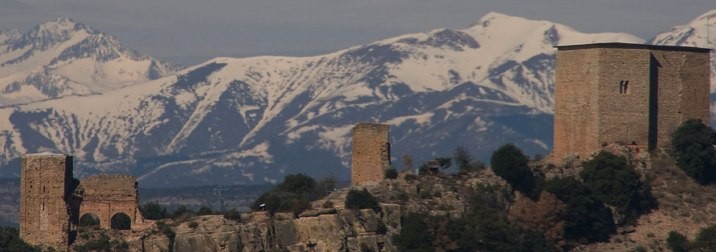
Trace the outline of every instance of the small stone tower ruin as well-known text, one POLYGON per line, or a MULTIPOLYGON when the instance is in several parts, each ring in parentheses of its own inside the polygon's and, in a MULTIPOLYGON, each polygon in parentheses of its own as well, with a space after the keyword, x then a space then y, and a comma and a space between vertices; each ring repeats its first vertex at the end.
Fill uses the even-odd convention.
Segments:
POLYGON ((72 183, 72 157, 60 154, 29 154, 22 157, 21 181, 20 212, 19 216, 20 224, 20 238, 29 244, 55 248, 61 251, 66 250, 69 243, 70 219, 71 212, 69 207, 72 183))
POLYGON ((352 185, 364 184, 370 182, 374 182, 383 181, 385 170, 390 167, 390 154, 389 131, 389 126, 384 124, 360 123, 353 128, 352 153, 352 185))
POLYGON ((702 48, 615 43, 558 46, 556 61, 554 127, 554 148, 552 154, 556 161, 571 155, 584 157, 600 149, 604 144, 613 142, 636 145, 641 150, 648 151, 669 146, 671 133, 685 120, 695 118, 709 124, 710 50, 702 48))

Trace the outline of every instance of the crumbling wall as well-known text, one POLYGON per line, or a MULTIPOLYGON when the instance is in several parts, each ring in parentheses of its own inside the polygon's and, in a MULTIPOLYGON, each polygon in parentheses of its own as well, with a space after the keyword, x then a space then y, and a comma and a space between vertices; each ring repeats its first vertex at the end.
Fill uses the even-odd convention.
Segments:
POLYGON ((389 129, 388 125, 368 123, 360 123, 354 127, 353 131, 352 150, 352 184, 356 185, 369 182, 377 182, 384 180, 384 172, 390 165, 390 154, 389 129))
POLYGON ((101 228, 111 228, 111 220, 116 214, 123 213, 127 215, 131 220, 133 225, 142 223, 143 219, 138 207, 138 190, 136 177, 128 175, 96 175, 88 177, 80 181, 80 185, 82 189, 81 202, 79 212, 80 217, 88 213, 95 214, 99 219, 101 228))
POLYGON ((41 153, 43 154, 30 154, 22 156, 21 179, 20 214, 20 238, 29 244, 55 248, 55 250, 66 251, 69 243, 70 219, 70 210, 68 204, 68 196, 71 189, 72 175, 72 157, 66 155, 41 153))

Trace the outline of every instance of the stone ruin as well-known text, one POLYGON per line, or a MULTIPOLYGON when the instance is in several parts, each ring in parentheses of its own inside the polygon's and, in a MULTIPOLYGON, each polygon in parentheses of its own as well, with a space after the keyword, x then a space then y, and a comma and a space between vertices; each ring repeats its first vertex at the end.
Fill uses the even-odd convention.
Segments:
POLYGON ((353 185, 357 185, 381 181, 384 179, 385 170, 391 166, 390 155, 389 126, 384 124, 364 123, 359 123, 353 128, 352 153, 352 161, 351 180, 353 185))
POLYGON ((90 215, 99 222, 102 228, 114 228, 111 221, 116 218, 128 218, 132 228, 144 222, 138 207, 138 189, 135 177, 127 175, 101 175, 91 176, 80 181, 73 178, 73 160, 71 156, 60 154, 27 154, 22 157, 20 206, 20 238, 29 244, 45 247, 51 247, 58 251, 66 251, 76 235, 79 219, 86 215, 90 215))

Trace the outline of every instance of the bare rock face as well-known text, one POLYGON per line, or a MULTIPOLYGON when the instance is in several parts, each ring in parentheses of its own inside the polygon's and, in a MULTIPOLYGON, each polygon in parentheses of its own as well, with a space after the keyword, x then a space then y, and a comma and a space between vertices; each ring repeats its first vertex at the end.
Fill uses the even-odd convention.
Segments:
POLYGON ((176 235, 174 243, 174 251, 180 252, 184 251, 207 252, 236 252, 241 251, 242 247, 237 230, 238 223, 234 221, 225 219, 222 215, 211 215, 207 216, 199 216, 192 218, 176 227, 176 235))

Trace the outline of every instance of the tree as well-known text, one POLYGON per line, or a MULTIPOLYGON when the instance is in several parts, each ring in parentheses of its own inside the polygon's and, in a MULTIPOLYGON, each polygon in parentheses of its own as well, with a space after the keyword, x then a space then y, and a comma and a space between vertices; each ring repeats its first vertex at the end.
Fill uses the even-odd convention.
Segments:
POLYGON ((8 227, 0 227, 0 251, 14 251, 33 252, 37 252, 41 251, 39 248, 29 245, 19 238, 19 232, 16 228, 8 227))
POLYGON ((318 188, 317 184, 313 178, 303 174, 286 175, 283 182, 276 187, 271 191, 265 193, 255 200, 251 207, 254 211, 263 210, 269 211, 270 213, 290 211, 297 214, 311 207, 310 204, 309 199, 313 199, 317 195, 322 195, 317 191, 324 188, 318 188))
POLYGON ((377 212, 381 210, 377 199, 369 192, 365 189, 361 190, 362 191, 352 189, 348 192, 345 203, 345 207, 349 209, 372 209, 377 212))
POLYGON ((523 154, 521 150, 512 144, 505 144, 493 153, 490 161, 492 169, 496 175, 504 179, 516 190, 526 194, 531 194, 535 187, 535 179, 528 165, 529 161, 528 157, 523 154))
POLYGON ((716 182, 716 150, 712 147, 716 142, 716 133, 707 126, 703 124, 701 120, 695 119, 691 119, 684 122, 672 135, 672 154, 675 158, 679 167, 689 176, 701 184, 708 184, 716 182))
POLYGON ((603 151, 596 155, 593 159, 583 163, 583 169, 580 173, 583 182, 594 194, 598 198, 606 204, 616 207, 617 211, 624 216, 622 221, 626 223, 630 223, 638 218, 641 214, 646 212, 656 206, 656 199, 654 199, 647 184, 641 182, 639 176, 627 162, 626 158, 603 151))
POLYGON ((197 214, 198 215, 209 215, 213 214, 213 213, 212 209, 207 206, 203 206, 203 205, 198 209, 197 214))
POLYGON ((564 229, 565 238, 570 241, 580 243, 584 243, 599 242, 608 240, 610 235, 616 231, 616 227, 613 222, 613 216, 610 210, 596 197, 590 189, 573 178, 568 177, 566 178, 559 178, 550 180, 545 183, 545 190, 556 195, 558 199, 566 204, 567 208, 562 217, 566 221, 564 229))
POLYGON ((400 233, 393 236, 393 241, 398 248, 399 251, 413 251, 428 252, 435 251, 432 242, 433 239, 430 233, 425 231, 429 228, 426 220, 428 216, 423 214, 411 213, 401 219, 401 228, 400 233))
POLYGON ((154 220, 158 220, 168 217, 167 213, 166 208, 162 207, 159 203, 155 202, 149 202, 140 207, 140 212, 141 210, 142 215, 145 219, 154 220))

